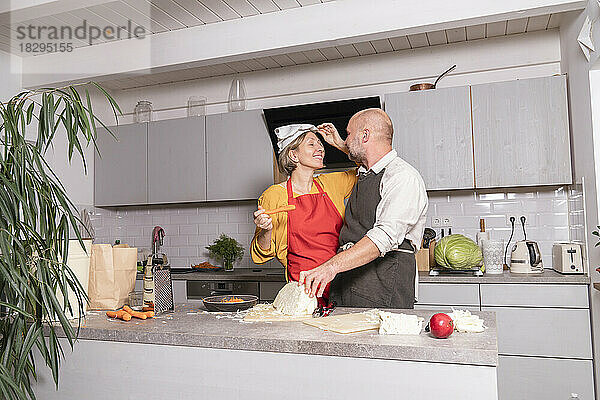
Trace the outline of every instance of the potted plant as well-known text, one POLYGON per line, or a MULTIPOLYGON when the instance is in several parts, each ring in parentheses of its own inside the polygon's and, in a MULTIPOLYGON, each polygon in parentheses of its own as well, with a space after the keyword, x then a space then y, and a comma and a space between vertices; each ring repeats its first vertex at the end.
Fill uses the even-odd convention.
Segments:
POLYGON ((226 235, 224 233, 218 238, 213 243, 205 248, 209 250, 209 256, 218 261, 222 262, 225 271, 229 271, 233 270, 233 263, 242 259, 244 253, 244 249, 237 240, 226 235))
POLYGON ((7 400, 35 399, 31 378, 37 379, 36 369, 44 364, 51 369, 54 382, 58 388, 59 364, 64 353, 58 335, 65 336, 72 349, 78 330, 67 319, 67 314, 74 314, 69 301, 69 290, 76 295, 80 322, 87 296, 73 271, 62 260, 68 259, 70 231, 84 248, 78 224, 81 222, 74 204, 70 201, 64 187, 43 157, 57 134, 66 134, 68 158, 71 162, 74 153, 79 155, 86 171, 84 148, 92 142, 95 146, 96 122, 105 126, 93 113, 88 88, 95 88, 108 100, 116 117, 120 110, 114 99, 96 83, 85 83, 61 88, 46 88, 24 91, 5 102, 0 101, 0 347, 0 397, 7 400), (41 355, 43 363, 34 364, 34 351, 41 355), (26 130, 36 131, 32 140, 26 140, 26 130))

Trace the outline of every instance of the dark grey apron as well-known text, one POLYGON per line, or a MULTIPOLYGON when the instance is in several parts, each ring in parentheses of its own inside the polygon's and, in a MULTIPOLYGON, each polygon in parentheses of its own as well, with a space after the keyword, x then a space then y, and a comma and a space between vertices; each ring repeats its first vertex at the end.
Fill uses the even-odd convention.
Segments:
MULTIPOLYGON (((340 306, 348 307, 414 308, 416 262, 414 252, 389 251, 384 257, 379 257, 367 264, 357 268, 338 274, 332 282, 330 299, 334 301, 340 306)), ((376 174, 371 171, 366 174, 360 175, 346 206, 344 224, 340 233, 340 247, 350 242, 357 243, 375 224, 377 207, 381 199, 380 190, 380 185, 385 169, 376 174)), ((405 239, 400 248, 404 250, 413 251, 411 243, 405 239)))

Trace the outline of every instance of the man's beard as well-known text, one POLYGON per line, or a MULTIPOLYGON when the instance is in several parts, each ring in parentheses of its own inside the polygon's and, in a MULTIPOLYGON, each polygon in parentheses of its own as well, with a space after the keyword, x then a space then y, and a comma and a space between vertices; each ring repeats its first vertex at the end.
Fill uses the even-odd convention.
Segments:
POLYGON ((364 164, 363 163, 365 159, 364 149, 362 149, 359 143, 352 143, 352 144, 348 146, 348 155, 350 159, 351 160, 357 163, 362 164, 364 164))

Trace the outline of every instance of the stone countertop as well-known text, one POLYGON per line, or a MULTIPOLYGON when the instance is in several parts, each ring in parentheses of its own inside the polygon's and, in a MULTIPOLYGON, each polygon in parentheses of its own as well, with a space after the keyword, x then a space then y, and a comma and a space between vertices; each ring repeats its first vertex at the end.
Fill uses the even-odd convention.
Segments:
POLYGON ((516 274, 505 271, 501 274, 493 275, 484 274, 482 277, 473 276, 471 273, 467 274, 441 274, 437 276, 429 276, 428 272, 419 271, 419 283, 463 283, 472 284, 476 283, 497 284, 590 284, 590 278, 586 275, 564 275, 549 269, 545 269, 543 273, 535 274, 516 274))
MULTIPOLYGON (((374 330, 351 334, 340 334, 329 332, 298 322, 243 322, 237 313, 209 313, 197 304, 181 304, 176 306, 175 312, 162 314, 155 319, 141 320, 134 319, 128 322, 108 319, 103 311, 93 311, 88 313, 79 334, 80 339, 226 349, 347 357, 461 364, 496 367, 498 360, 497 338, 495 314, 490 312, 476 312, 483 318, 488 329, 483 333, 454 333, 449 339, 436 339, 424 332, 419 335, 380 335, 374 330)), ((393 310, 417 315, 429 320, 434 311, 406 310, 393 310)), ((334 315, 363 311, 363 309, 337 308, 334 315)))

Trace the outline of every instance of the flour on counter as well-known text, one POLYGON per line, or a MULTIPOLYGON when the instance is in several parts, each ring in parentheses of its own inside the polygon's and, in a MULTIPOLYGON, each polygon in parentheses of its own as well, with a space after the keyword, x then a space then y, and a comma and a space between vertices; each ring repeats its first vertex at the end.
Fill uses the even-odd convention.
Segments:
POLYGON ((282 314, 298 316, 305 315, 311 315, 317 306, 317 301, 316 297, 310 297, 305 292, 305 286, 298 286, 297 282, 289 282, 278 293, 273 303, 273 307, 282 314))
POLYGON ((379 315, 381 322, 379 329, 379 334, 398 334, 419 335, 422 330, 424 319, 415 315, 411 315, 399 313, 395 313, 383 311, 379 311, 379 315))

